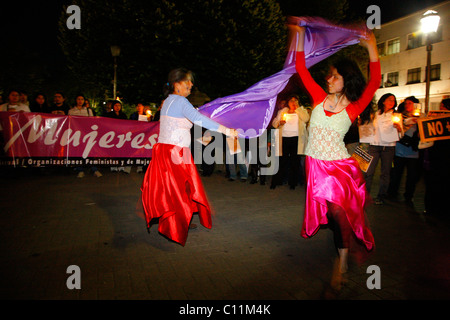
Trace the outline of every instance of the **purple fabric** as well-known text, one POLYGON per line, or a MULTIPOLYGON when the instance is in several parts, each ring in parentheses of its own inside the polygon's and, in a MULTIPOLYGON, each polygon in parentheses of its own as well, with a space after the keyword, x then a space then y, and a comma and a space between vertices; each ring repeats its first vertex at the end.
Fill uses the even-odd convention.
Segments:
MULTIPOLYGON (((262 80, 242 92, 213 100, 198 109, 201 113, 227 127, 238 129, 241 137, 252 138, 259 136, 269 125, 273 115, 279 93, 283 91, 291 79, 296 74, 295 63, 295 49, 289 49, 283 69, 277 73, 262 80)), ((344 47, 358 43, 360 38, 366 34, 361 28, 349 28, 335 25, 321 18, 297 17, 290 17, 288 23, 306 27, 305 42, 305 48, 306 68, 310 67, 335 53, 344 47)), ((297 39, 291 39, 290 48, 295 48, 297 39)))

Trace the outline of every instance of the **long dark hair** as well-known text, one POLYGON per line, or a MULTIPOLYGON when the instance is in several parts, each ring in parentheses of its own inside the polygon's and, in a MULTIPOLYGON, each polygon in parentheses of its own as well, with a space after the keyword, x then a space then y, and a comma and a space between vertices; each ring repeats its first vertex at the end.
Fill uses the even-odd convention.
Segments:
POLYGON ((354 102, 358 100, 362 94, 364 89, 365 89, 366 83, 365 79, 360 69, 355 61, 345 58, 343 58, 333 63, 333 66, 337 71, 343 78, 344 82, 344 86, 342 92, 350 102, 354 102))
POLYGON ((361 113, 359 117, 359 124, 362 125, 366 124, 370 122, 372 118, 372 114, 374 113, 373 104, 372 100, 365 109, 361 113))
MULTIPOLYGON (((75 96, 73 107, 76 107, 77 105, 77 99, 78 97, 82 97, 84 100, 85 102, 86 100, 86 98, 84 94, 80 93, 76 95, 75 96)), ((84 104, 83 105, 84 107, 84 104)))
POLYGON ((49 104, 46 95, 42 92, 37 92, 33 97, 30 103, 30 110, 33 112, 48 112, 49 104), (38 96, 43 96, 44 100, 44 102, 42 106, 39 105, 36 101, 36 100, 38 96))
POLYGON ((394 110, 397 106, 397 101, 394 94, 390 93, 386 93, 379 99, 377 105, 378 105, 378 109, 380 112, 380 114, 383 114, 385 111, 384 101, 391 96, 393 96, 395 100, 395 103, 393 108, 394 110))
POLYGON ((163 90, 164 96, 165 98, 170 94, 174 92, 174 84, 188 79, 189 77, 193 83, 194 77, 193 72, 185 68, 178 68, 170 71, 168 75, 168 82, 164 85, 163 90))

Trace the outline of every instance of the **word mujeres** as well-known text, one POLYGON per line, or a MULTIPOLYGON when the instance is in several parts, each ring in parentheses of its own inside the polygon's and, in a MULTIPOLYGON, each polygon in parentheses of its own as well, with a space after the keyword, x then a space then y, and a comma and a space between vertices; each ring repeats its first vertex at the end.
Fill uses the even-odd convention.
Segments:
POLYGON ((114 149, 138 149, 151 150, 153 146, 157 142, 158 134, 154 133, 149 136, 144 132, 133 133, 132 131, 123 132, 109 131, 100 134, 101 122, 97 122, 90 126, 90 130, 75 130, 70 127, 66 128, 57 121, 45 121, 41 125, 42 119, 41 115, 37 115, 31 118, 15 132, 5 143, 4 149, 6 153, 9 148, 19 140, 23 139, 26 144, 32 144, 38 141, 45 146, 62 147, 67 153, 69 148, 75 148, 70 151, 78 151, 83 158, 89 157, 94 146, 109 153, 114 149))

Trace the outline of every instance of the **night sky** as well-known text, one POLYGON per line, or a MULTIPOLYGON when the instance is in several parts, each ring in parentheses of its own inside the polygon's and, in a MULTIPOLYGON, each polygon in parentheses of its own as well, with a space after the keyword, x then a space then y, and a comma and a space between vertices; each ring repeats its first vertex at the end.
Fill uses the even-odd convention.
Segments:
MULTIPOLYGON (((61 12, 61 8, 63 4, 70 4, 77 1, 65 0, 46 0, 44 1, 15 1, 7 3, 7 6, 3 0, 1 5, 2 19, 0 19, 3 42, 7 41, 6 46, 12 41, 17 45, 36 49, 48 47, 57 49, 56 42, 56 21, 61 12)), ((382 23, 386 22, 411 13, 437 3, 444 2, 440 0, 367 0, 347 0, 351 9, 357 14, 363 17, 368 17, 366 10, 369 5, 374 4, 380 6, 381 12, 382 23)), ((305 0, 299 0, 299 5, 305 0)))
MULTIPOLYGON (((6 5, 4 0, 0 6, 0 12, 2 12, 2 17, 0 20, 0 25, 2 44, 2 50, 0 50, 0 70, 11 60, 22 60, 34 63, 40 63, 48 65, 51 72, 58 72, 64 63, 64 58, 58 46, 56 38, 57 30, 57 20, 63 4, 72 4, 72 0, 46 0, 44 1, 16 1, 10 2, 6 5), (32 52, 33 54, 33 59, 23 59, 32 52)), ((380 6, 382 23, 386 22, 422 9, 434 4, 444 2, 441 0, 405 0, 401 1, 397 0, 382 1, 370 0, 348 0, 351 10, 354 14, 365 18, 369 16, 366 12, 367 7, 372 4, 376 4, 380 6)), ((305 0, 299 0, 299 5, 305 0)))
POLYGON ((373 4, 379 6, 381 11, 381 19, 382 24, 413 13, 420 10, 428 7, 446 1, 440 0, 372 0, 347 0, 351 8, 364 17, 368 17, 369 16, 366 12, 368 6, 373 4))

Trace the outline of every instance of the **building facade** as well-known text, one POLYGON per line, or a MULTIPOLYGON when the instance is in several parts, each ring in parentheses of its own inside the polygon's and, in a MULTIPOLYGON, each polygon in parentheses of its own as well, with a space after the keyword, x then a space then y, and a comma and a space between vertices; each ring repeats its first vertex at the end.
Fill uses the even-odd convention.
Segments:
POLYGON ((450 0, 438 4, 404 17, 382 24, 380 29, 375 29, 380 57, 382 78, 380 87, 376 94, 377 101, 384 93, 391 93, 395 95, 399 104, 408 96, 414 96, 419 99, 423 110, 425 106, 427 57, 426 42, 428 37, 420 31, 421 27, 420 19, 427 10, 435 10, 440 17, 439 30, 434 34, 430 35, 432 43, 431 60, 430 93, 429 110, 438 110, 442 99, 450 97, 450 30, 449 26, 450 10, 450 0))

